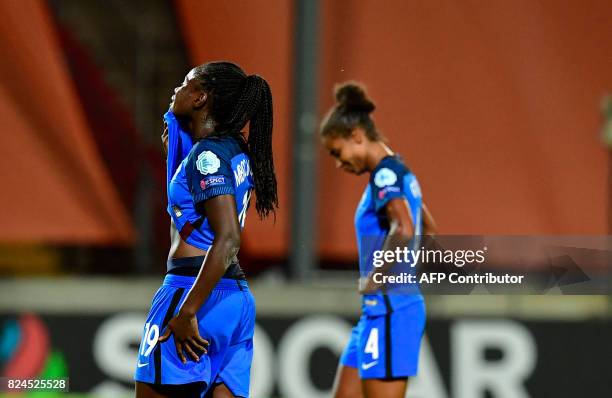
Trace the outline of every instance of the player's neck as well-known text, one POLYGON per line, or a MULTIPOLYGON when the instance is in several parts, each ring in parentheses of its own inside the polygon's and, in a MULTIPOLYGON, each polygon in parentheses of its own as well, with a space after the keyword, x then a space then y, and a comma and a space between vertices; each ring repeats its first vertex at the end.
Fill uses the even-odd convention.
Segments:
POLYGON ((208 117, 206 113, 196 112, 191 118, 189 124, 190 131, 192 132, 192 137, 196 140, 202 139, 207 136, 214 131, 215 124, 213 120, 208 117))
POLYGON ((372 147, 370 151, 368 151, 369 155, 366 164, 368 171, 372 172, 385 157, 394 155, 394 153, 387 145, 382 142, 373 142, 372 147))

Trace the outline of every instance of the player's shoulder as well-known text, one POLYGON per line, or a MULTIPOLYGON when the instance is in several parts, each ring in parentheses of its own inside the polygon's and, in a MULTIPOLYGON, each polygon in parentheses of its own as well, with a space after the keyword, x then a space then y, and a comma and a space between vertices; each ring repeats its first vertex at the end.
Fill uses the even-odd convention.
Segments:
POLYGON ((401 158, 397 154, 392 156, 388 156, 381 160, 381 161, 373 171, 371 174, 370 182, 375 186, 380 187, 378 188, 396 184, 406 175, 411 173, 410 169, 405 164, 401 158))
POLYGON ((233 143, 230 137, 222 136, 213 136, 209 137, 206 137, 200 140, 194 145, 193 150, 194 153, 200 153, 206 151, 212 151, 220 155, 230 152, 233 143))
POLYGON ((410 170, 403 160, 399 154, 395 154, 386 157, 382 159, 378 166, 379 168, 384 167, 400 172, 410 173, 410 170))
POLYGON ((191 154, 190 154, 194 161, 201 159, 208 159, 213 162, 218 161, 224 161, 229 162, 234 156, 242 151, 242 149, 238 143, 236 138, 231 136, 212 136, 210 137, 206 137, 197 142, 192 149, 191 154))

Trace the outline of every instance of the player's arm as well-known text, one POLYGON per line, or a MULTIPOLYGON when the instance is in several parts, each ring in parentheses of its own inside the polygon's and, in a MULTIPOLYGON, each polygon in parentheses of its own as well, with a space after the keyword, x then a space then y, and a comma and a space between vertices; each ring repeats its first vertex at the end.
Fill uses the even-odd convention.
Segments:
POLYGON ((423 231, 423 235, 428 235, 432 236, 437 234, 437 225, 425 203, 422 203, 422 209, 423 231))
POLYGON ((178 313, 187 316, 194 316, 210 294, 238 253, 240 246, 240 228, 237 215, 234 195, 221 195, 205 201, 202 205, 208 221, 215 237, 209 250, 195 282, 178 313))
POLYGON ((219 281, 237 254, 240 246, 240 229, 237 216, 234 195, 220 195, 205 201, 199 205, 206 216, 215 237, 194 284, 188 294, 176 317, 170 320, 167 330, 161 338, 160 342, 167 340, 173 333, 178 357, 185 363, 184 351, 194 360, 199 361, 199 353, 206 352, 207 341, 200 336, 198 328, 197 312, 207 299, 214 287, 219 281))
POLYGON ((387 203, 385 207, 386 214, 389 224, 389 231, 383 247, 385 249, 393 249, 399 246, 394 243, 403 243, 413 238, 414 234, 414 230, 412 218, 410 212, 409 206, 405 198, 394 198, 387 203))
MULTIPOLYGON (((402 248, 407 247, 414 236, 414 228, 409 205, 407 201, 404 197, 397 197, 388 201, 385 206, 385 212, 389 225, 389 232, 384 242, 382 249, 384 251, 395 251, 396 248, 402 248)), ((381 267, 375 268, 372 271, 362 282, 360 288, 360 293, 369 293, 375 291, 379 286, 374 282, 373 277, 374 273, 386 274, 388 270, 394 266, 395 262, 386 262, 381 267)))

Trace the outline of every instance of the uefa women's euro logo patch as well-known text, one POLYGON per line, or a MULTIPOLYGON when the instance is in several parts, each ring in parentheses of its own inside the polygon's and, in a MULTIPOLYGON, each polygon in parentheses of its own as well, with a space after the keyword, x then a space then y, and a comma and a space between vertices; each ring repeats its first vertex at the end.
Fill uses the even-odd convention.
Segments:
POLYGON ((397 176, 395 172, 388 168, 382 168, 375 174, 374 178, 374 182, 376 186, 381 188, 387 186, 395 184, 397 180, 397 176))
POLYGON ((196 167, 203 175, 215 173, 219 169, 220 165, 220 161, 216 154, 210 151, 204 151, 198 155, 196 162, 196 167))

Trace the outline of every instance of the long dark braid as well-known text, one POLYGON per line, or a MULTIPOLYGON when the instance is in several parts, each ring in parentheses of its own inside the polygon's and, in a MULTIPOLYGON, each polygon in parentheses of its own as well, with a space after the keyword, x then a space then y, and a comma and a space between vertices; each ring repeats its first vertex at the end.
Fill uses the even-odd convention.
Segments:
POLYGON ((268 83, 261 77, 257 75, 247 76, 239 66, 230 62, 212 62, 197 67, 194 73, 209 96, 211 103, 211 115, 215 123, 215 130, 213 135, 240 135, 243 128, 249 121, 249 131, 247 143, 249 155, 252 161, 252 166, 256 197, 256 210, 261 218, 266 217, 278 207, 277 184, 274 168, 272 146, 273 109, 271 92, 268 83))

